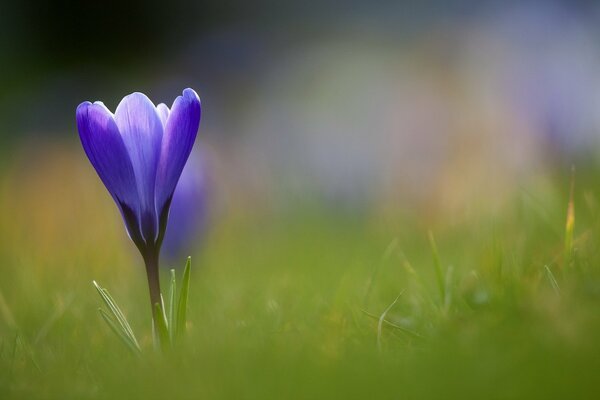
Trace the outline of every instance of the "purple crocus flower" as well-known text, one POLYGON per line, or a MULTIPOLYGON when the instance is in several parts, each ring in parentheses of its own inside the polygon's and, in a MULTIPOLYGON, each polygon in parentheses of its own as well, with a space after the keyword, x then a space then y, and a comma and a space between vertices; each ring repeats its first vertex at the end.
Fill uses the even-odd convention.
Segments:
POLYGON ((114 114, 100 102, 85 102, 79 105, 76 112, 77 124, 82 145, 91 163, 118 206, 123 218, 128 234, 139 250, 145 262, 152 306, 161 303, 158 267, 160 248, 166 229, 170 205, 175 188, 195 141, 201 116, 201 106, 199 96, 191 89, 184 89, 182 96, 177 97, 170 109, 164 104, 154 105, 143 93, 134 93, 127 96, 120 102, 114 114))

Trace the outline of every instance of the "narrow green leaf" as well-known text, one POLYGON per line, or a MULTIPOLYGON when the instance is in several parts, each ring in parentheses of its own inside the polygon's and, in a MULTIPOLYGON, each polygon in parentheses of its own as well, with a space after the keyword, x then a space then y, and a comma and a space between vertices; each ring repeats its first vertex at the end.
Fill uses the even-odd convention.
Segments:
POLYGON ((103 300, 109 309, 120 326, 124 334, 126 334, 139 348, 139 345, 131 327, 128 322, 126 318, 112 297, 106 289, 99 286, 95 280, 93 283, 100 295, 103 300))
POLYGON ((163 350, 166 349, 169 343, 169 335, 166 318, 161 306, 159 303, 155 303, 154 307, 155 317, 154 321, 156 322, 155 326, 160 342, 161 347, 163 350))
POLYGON ((404 292, 404 289, 395 299, 384 311, 381 315, 378 320, 378 326, 377 341, 378 347, 381 352, 382 349, 381 340, 383 325, 385 318, 387 314, 393 307, 397 302, 404 292))
POLYGON ((159 352, 161 348, 160 340, 158 334, 154 318, 153 316, 151 320, 152 326, 152 331, 153 347, 154 351, 159 352))
POLYGON ((182 280, 182 284, 180 292, 177 313, 177 320, 176 329, 177 337, 181 337, 185 331, 186 321, 187 305, 190 279, 191 261, 191 257, 188 257, 185 267, 182 280))
MULTIPOLYGON (((424 338, 424 336, 419 333, 402 326, 394 323, 384 318, 382 321, 385 325, 398 330, 409 335, 413 336, 417 338, 424 338)), ((375 320, 379 320, 381 316, 378 316, 367 311, 363 309, 359 310, 369 317, 375 320)))
POLYGON ((128 332, 126 321, 126 319, 124 315, 110 294, 106 289, 101 287, 96 281, 92 281, 94 285, 101 297, 105 304, 113 314, 117 321, 121 324, 124 331, 128 332))
POLYGON ((553 289, 557 295, 560 295, 560 288, 557 281, 554 276, 550 269, 547 265, 544 265, 544 269, 553 289))
POLYGON ((175 270, 171 268, 170 272, 171 276, 170 295, 169 303, 168 324, 169 331, 171 343, 175 340, 176 334, 176 304, 175 306, 176 298, 176 277, 175 270))
POLYGON ((101 308, 98 308, 100 314, 107 324, 111 329, 128 348, 134 353, 139 355, 141 350, 137 342, 133 342, 130 337, 123 332, 117 322, 105 311, 101 308))
POLYGON ((434 264, 436 275, 438 285, 440 293, 440 298, 443 305, 446 298, 445 289, 444 278, 444 274, 442 268, 440 259, 439 254, 435 240, 432 232, 430 230, 429 234, 429 238, 434 264))
POLYGON ((167 327, 168 329, 168 319, 167 315, 166 310, 164 299, 162 293, 160 295, 162 315, 165 322, 165 324, 167 327))

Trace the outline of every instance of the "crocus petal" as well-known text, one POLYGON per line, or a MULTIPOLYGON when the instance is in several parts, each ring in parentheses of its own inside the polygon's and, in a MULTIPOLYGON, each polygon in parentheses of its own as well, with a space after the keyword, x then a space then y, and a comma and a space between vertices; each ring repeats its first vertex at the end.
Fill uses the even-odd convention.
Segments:
POLYGON ((192 149, 197 133, 201 116, 201 106, 199 96, 191 89, 185 89, 182 96, 177 97, 172 106, 165 127, 157 175, 156 188, 156 203, 158 214, 162 215, 170 200, 186 162, 192 149))
POLYGON ((160 103, 156 108, 160 119, 164 128, 170 112, 169 108, 164 103, 160 103))
POLYGON ((140 222, 140 228, 147 243, 155 241, 158 231, 158 222, 155 207, 155 191, 156 175, 160 154, 163 131, 163 126, 155 106, 143 93, 134 93, 125 97, 118 106, 115 113, 115 121, 130 159, 133 168, 140 204, 139 216, 140 222))
POLYGON ((139 231, 135 219, 126 218, 126 214, 136 213, 139 201, 134 172, 129 156, 112 114, 101 102, 94 103, 84 102, 77 107, 76 117, 79 134, 85 152, 100 178, 119 207, 127 225, 127 230, 131 238, 135 241, 139 238, 139 231))

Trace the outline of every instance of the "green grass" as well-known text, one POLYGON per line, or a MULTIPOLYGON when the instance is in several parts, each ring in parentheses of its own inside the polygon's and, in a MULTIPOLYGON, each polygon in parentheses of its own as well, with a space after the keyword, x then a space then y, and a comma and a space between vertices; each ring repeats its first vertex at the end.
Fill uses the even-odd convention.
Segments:
MULTIPOLYGON (((522 190, 498 211, 453 216, 452 223, 435 221, 428 225, 405 209, 402 216, 366 212, 344 213, 330 209, 298 207, 284 213, 221 216, 201 249, 193 253, 186 338, 174 351, 158 355, 152 348, 149 301, 141 259, 127 243, 116 210, 103 190, 83 178, 63 188, 66 204, 49 203, 41 214, 59 215, 56 220, 40 221, 24 207, 22 186, 15 195, 4 189, 0 198, 3 209, 13 208, 0 225, 0 398, 121 399, 266 399, 541 398, 597 398, 600 394, 600 273, 600 198, 594 176, 578 180, 574 198, 575 222, 571 251, 565 257, 565 223, 569 196, 568 178, 551 186, 522 190), (140 358, 132 354, 106 325, 96 310, 103 304, 91 283, 93 278, 108 288, 129 320, 144 353, 140 358)), ((170 274, 164 268, 163 291, 167 297, 170 274)), ((3 188, 10 187, 11 178, 5 176, 3 188)))

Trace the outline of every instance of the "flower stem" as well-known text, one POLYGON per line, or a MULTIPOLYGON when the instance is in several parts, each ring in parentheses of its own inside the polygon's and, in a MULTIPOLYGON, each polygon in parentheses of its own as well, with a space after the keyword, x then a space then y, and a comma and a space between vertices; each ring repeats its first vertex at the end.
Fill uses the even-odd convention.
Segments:
POLYGON ((149 287, 152 315, 155 322, 158 317, 156 314, 155 304, 159 304, 162 310, 161 294, 159 276, 159 256, 157 251, 151 251, 143 255, 144 259, 149 287))

